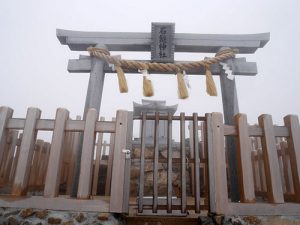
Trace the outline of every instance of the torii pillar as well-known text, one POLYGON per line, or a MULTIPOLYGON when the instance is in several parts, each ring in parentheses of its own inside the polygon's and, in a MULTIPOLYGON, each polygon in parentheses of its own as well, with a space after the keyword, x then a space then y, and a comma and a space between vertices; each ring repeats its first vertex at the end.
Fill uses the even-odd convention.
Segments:
MULTIPOLYGON (((216 53, 223 47, 238 49, 239 54, 250 54, 255 52, 258 48, 262 48, 269 41, 270 33, 240 35, 220 34, 216 35, 208 34, 192 34, 174 33, 174 48, 176 52, 187 52, 216 53)), ((63 30, 57 29, 57 36, 61 44, 68 45, 71 50, 76 51, 86 51, 88 47, 97 45, 106 46, 109 51, 150 51, 152 42, 151 33, 101 32, 83 32, 63 30)), ((100 60, 94 58, 89 56, 80 56, 79 59, 73 59, 69 60, 68 71, 72 73, 80 73, 84 72, 91 73, 90 77, 88 93, 85 108, 94 107, 99 111, 101 101, 104 79, 104 73, 116 73, 100 60)), ((238 111, 238 105, 236 91, 235 80, 227 80, 225 72, 219 65, 215 64, 210 66, 213 75, 219 75, 221 83, 224 119, 226 124, 233 124, 233 117, 238 111)), ((235 156, 236 152, 232 137, 226 139, 229 162, 230 190, 232 201, 239 201, 239 191, 237 179, 236 161, 235 156)), ((231 67, 235 76, 240 75, 252 76, 257 74, 256 62, 246 62, 246 58, 236 58, 234 59, 229 59, 225 62, 231 67)), ((204 68, 188 71, 188 75, 205 75, 204 68)), ((124 69, 124 73, 138 73, 138 71, 128 69, 124 69)), ((151 73, 159 73, 154 71, 148 71, 151 73)))
MULTIPOLYGON (((235 79, 231 80, 227 77, 228 75, 225 70, 220 68, 220 83, 222 95, 223 111, 225 124, 234 125, 234 117, 239 111, 238 101, 236 87, 235 79)), ((240 199, 240 195, 238 187, 239 186, 237 168, 237 162, 236 149, 235 138, 232 136, 226 136, 225 141, 228 158, 228 169, 230 188, 230 197, 233 202, 238 202, 240 199)), ((231 69, 233 74, 235 69, 233 66, 234 64, 234 59, 231 58, 224 61, 231 69)), ((221 51, 227 48, 221 48, 220 51, 221 51)))

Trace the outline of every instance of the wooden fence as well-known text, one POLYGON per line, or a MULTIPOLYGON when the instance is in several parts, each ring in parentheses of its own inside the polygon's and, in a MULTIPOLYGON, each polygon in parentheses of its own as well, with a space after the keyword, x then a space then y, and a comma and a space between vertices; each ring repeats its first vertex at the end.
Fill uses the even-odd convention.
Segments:
POLYGON ((240 114, 235 116, 236 126, 229 126, 224 124, 222 114, 218 113, 206 114, 207 122, 207 135, 208 155, 210 198, 210 211, 219 214, 248 215, 299 215, 300 211, 300 187, 299 183, 300 173, 300 128, 297 116, 289 115, 284 118, 284 126, 276 126, 272 124, 272 119, 270 115, 261 115, 258 119, 259 125, 248 126, 246 115, 240 114), (233 136, 236 138, 237 150, 239 185, 241 200, 239 203, 231 202, 228 196, 228 186, 227 182, 228 178, 226 160, 225 142, 227 136, 233 136))
MULTIPOLYGON (((138 213, 147 213, 150 206, 151 215, 157 212, 163 202, 165 214, 170 215, 179 210, 179 214, 186 215, 187 210, 193 209, 196 214, 208 208, 211 213, 241 215, 300 215, 300 128, 297 116, 285 116, 283 126, 273 125, 271 115, 260 115, 257 125, 250 126, 244 113, 235 116, 236 125, 223 124, 223 116, 219 113, 212 113, 200 118, 195 113, 191 118, 182 115, 173 117, 145 116, 138 117, 144 124, 146 119, 154 120, 158 129, 159 120, 167 120, 170 130, 172 126, 172 120, 178 120, 180 124, 180 143, 178 152, 181 156, 177 158, 172 156, 172 136, 170 136, 166 152, 168 158, 158 158, 158 144, 154 144, 153 165, 153 176, 158 176, 159 163, 166 163, 168 176, 166 199, 161 200, 158 195, 159 181, 153 179, 153 197, 151 201, 144 198, 143 188, 140 184, 135 206, 138 213), (227 136, 232 136, 236 139, 237 150, 240 202, 231 202, 229 192, 227 162, 225 144, 227 136), (173 199, 174 188, 171 179, 174 166, 180 163, 179 182, 180 192, 177 199, 173 199), (188 168, 191 178, 190 182, 191 194, 187 194, 187 181, 184 176, 186 172, 183 168, 188 168), (184 135, 185 123, 191 120, 189 141, 184 135), (187 158, 184 148, 191 153, 187 158), (200 127, 197 121, 203 121, 200 127), (184 146, 189 142, 191 146, 184 146), (192 202, 188 201, 192 196, 192 202)), ((126 157, 123 150, 131 149, 133 117, 131 112, 117 111, 116 120, 109 121, 97 120, 97 112, 90 108, 85 120, 70 120, 68 110, 58 108, 55 119, 40 119, 41 111, 35 108, 29 108, 25 119, 13 118, 13 110, 7 107, 0 107, 0 205, 4 207, 29 207, 62 210, 76 210, 127 213, 130 205, 129 193, 130 189, 130 163, 138 160, 126 157), (82 142, 82 153, 77 198, 70 197, 76 155, 80 146, 82 142), (36 139, 38 131, 52 131, 51 143, 36 139), (110 143, 106 143, 103 137, 105 133, 111 134, 110 143), (102 166, 106 168, 105 177, 102 176, 102 166), (99 182, 103 183, 101 192, 99 188, 99 182)), ((141 165, 150 159, 143 157, 145 146, 141 142, 139 185, 144 179, 144 169, 141 165)), ((143 131, 141 136, 143 141, 143 131)))
POLYGON ((78 210, 112 212, 126 212, 127 208, 122 203, 128 190, 119 187, 124 186, 125 154, 121 151, 129 147, 132 129, 130 123, 132 114, 125 111, 117 111, 116 121, 97 121, 97 112, 93 109, 89 110, 85 120, 71 120, 66 109, 57 109, 55 120, 40 119, 41 111, 36 108, 29 108, 25 119, 12 118, 13 110, 7 107, 0 107, 0 190, 1 196, 0 205, 4 207, 28 207, 63 210, 78 210), (82 150, 77 198, 69 198, 74 170, 74 164, 80 141, 82 141, 82 150), (104 163, 107 167, 106 181, 103 196, 99 196, 99 169, 104 163), (36 139, 38 131, 52 131, 52 139, 51 144, 36 139), (103 141, 103 133, 110 133, 110 145, 103 141), (108 155, 105 154, 107 145, 111 147, 108 155))

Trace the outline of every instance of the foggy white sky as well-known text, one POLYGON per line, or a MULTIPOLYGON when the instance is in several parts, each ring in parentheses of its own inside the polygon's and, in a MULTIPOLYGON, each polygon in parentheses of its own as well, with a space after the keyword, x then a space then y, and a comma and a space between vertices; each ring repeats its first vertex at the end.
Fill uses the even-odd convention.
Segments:
MULTIPOLYGON (((300 91, 300 70, 298 53, 300 53, 300 4, 298 0, 275 1, 268 0, 262 1, 258 0, 246 1, 236 0, 218 1, 180 0, 164 1, 160 0, 144 1, 133 0, 129 1, 91 0, 80 1, 76 0, 68 1, 54 0, 50 1, 30 0, 25 1, 9 0, 1 2, 0 13, 0 24, 1 30, 0 41, 1 45, 0 66, 0 105, 5 105, 14 109, 14 117, 24 117, 29 106, 37 107, 42 110, 42 118, 54 118, 57 107, 67 108, 73 118, 77 115, 81 115, 83 110, 89 74, 68 74, 67 69, 67 63, 69 58, 78 58, 79 54, 88 54, 84 52, 71 52, 67 46, 61 46, 56 36, 56 28, 86 31, 151 32, 151 22, 176 22, 175 30, 179 33, 244 34, 271 32, 271 40, 264 48, 260 49, 253 55, 245 55, 248 61, 258 62, 258 75, 253 77, 236 77, 238 95, 240 111, 247 114, 250 122, 255 123, 259 115, 265 113, 272 114, 275 123, 282 124, 282 117, 288 114, 295 114, 300 115, 299 95, 300 91)), ((204 77, 190 76, 192 88, 189 100, 178 100, 176 76, 161 76, 153 75, 152 80, 155 90, 155 96, 147 99, 166 100, 169 105, 179 104, 178 112, 183 111, 189 114, 197 112, 201 115, 207 112, 222 112, 221 96, 215 97, 206 96, 204 77)), ((132 101, 141 102, 142 97, 142 77, 137 75, 127 75, 129 94, 119 94, 116 75, 109 73, 106 77, 100 115, 108 119, 115 115, 116 109, 123 109, 132 110, 132 101)), ((190 60, 202 60, 204 55, 187 53, 176 55, 175 59, 190 60)), ((150 59, 150 53, 122 53, 122 58, 143 59, 150 59)), ((217 84, 219 94, 220 90, 218 77, 214 77, 217 84)))

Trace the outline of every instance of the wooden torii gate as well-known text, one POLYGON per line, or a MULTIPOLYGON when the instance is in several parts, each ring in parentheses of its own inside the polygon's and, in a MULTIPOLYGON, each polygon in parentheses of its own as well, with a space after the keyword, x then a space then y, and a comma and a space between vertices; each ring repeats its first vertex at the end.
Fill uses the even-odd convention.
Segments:
MULTIPOLYGON (((61 44, 69 46, 70 50, 75 51, 86 51, 88 47, 93 46, 104 48, 110 51, 151 51, 152 33, 114 32, 86 32, 57 29, 57 37, 61 44)), ((262 48, 269 41, 270 33, 238 35, 224 34, 196 34, 174 33, 174 48, 176 52, 218 53, 222 48, 227 47, 239 50, 239 54, 250 54, 255 53, 258 48, 262 48)), ((103 89, 105 73, 116 73, 104 61, 95 57, 80 55, 78 59, 70 59, 68 65, 68 71, 71 73, 90 73, 90 76, 85 105, 84 118, 88 108, 95 108, 99 113, 103 89)), ((211 73, 220 77, 223 107, 224 120, 226 124, 233 124, 233 116, 239 112, 235 80, 228 80, 226 72, 220 64, 215 64, 211 66, 211 73)), ((230 182, 230 193, 232 201, 239 201, 238 183, 236 165, 235 145, 233 137, 227 137, 226 143, 228 151, 230 182)), ((257 67, 255 62, 247 62, 245 57, 233 58, 224 61, 231 69, 234 75, 252 76, 257 74, 257 67)), ((202 69, 189 71, 189 75, 204 75, 206 70, 202 69)), ((125 73, 139 73, 136 70, 124 69, 125 73)), ((73 194, 76 196, 76 189, 73 194)), ((154 71, 150 73, 159 73, 154 71)))

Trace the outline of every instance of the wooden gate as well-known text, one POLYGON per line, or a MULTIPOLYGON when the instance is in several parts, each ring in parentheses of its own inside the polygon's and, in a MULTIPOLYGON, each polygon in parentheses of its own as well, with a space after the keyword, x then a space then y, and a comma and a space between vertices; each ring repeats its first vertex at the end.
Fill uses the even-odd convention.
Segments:
POLYGON ((208 204, 207 155, 207 150, 204 143, 205 137, 205 117, 199 117, 196 112, 191 116, 186 116, 182 112, 180 116, 164 115, 157 113, 151 115, 144 113, 140 116, 134 116, 134 120, 140 121, 141 132, 140 138, 133 143, 131 174, 131 197, 136 198, 136 202, 131 202, 132 208, 136 208, 137 215, 156 215, 185 216, 189 213, 200 213, 200 210, 208 210, 208 204), (167 137, 165 141, 161 139, 159 132, 159 124, 164 121, 167 121, 167 137), (151 143, 145 138, 146 129, 153 129, 153 142, 151 143), (174 131, 178 131, 176 125, 179 125, 180 133, 177 138, 172 131, 172 127, 175 127, 174 131), (154 122, 152 128, 145 126, 148 119, 154 122), (173 137, 180 140, 172 140, 173 137))

